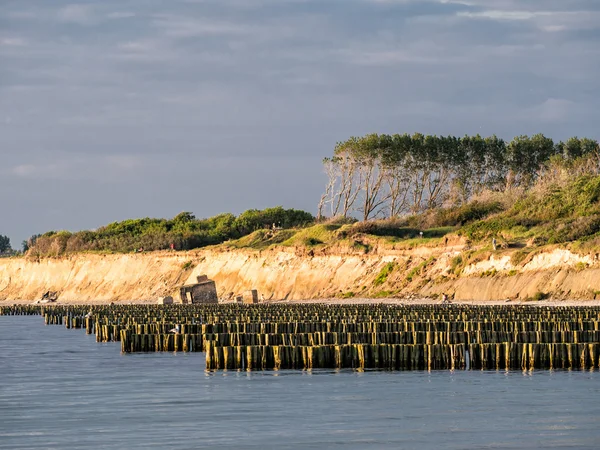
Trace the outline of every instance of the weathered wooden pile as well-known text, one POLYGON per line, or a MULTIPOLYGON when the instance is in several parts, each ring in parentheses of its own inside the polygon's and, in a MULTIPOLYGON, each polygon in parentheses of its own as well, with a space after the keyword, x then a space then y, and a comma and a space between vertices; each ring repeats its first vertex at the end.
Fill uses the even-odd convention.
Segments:
POLYGON ((124 305, 62 306, 56 305, 1 307, 0 314, 42 314, 46 324, 64 324, 66 328, 85 329, 86 333, 95 335, 98 342, 120 341, 124 353, 164 351, 206 352, 206 369, 245 369, 249 370, 332 368, 381 369, 507 369, 598 368, 600 364, 600 307, 586 307, 426 305, 412 306, 384 305, 326 305, 320 304, 280 305, 124 305))

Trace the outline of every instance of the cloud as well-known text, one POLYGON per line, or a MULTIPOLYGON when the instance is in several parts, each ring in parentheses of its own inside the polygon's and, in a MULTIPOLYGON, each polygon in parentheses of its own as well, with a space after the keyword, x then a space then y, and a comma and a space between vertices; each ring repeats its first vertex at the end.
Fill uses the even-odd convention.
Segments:
POLYGON ((122 11, 115 11, 117 12, 112 12, 107 14, 106 17, 110 19, 126 19, 136 17, 136 15, 134 12, 122 11))
POLYGON ((173 215, 179 210, 194 210, 202 216, 275 204, 311 209, 316 205, 324 183, 320 160, 331 153, 337 141, 370 132, 456 134, 474 133, 495 134, 510 140, 514 135, 542 132, 560 140, 575 135, 599 138, 597 124, 600 117, 593 93, 600 91, 600 2, 593 0, 509 0, 463 1, 403 0, 374 3, 366 0, 196 0, 192 1, 106 0, 0 1, 0 146, 3 156, 0 196, 7 212, 1 233, 32 234, 48 228, 85 226, 78 221, 76 207, 60 216, 61 225, 43 221, 48 202, 60 195, 84 202, 94 198, 94 216, 85 213, 86 227, 134 215, 173 215), (180 179, 184 173, 185 183, 155 183, 156 179, 180 179), (34 203, 35 216, 22 220, 34 203), (199 203, 197 192, 212 192, 199 203), (36 229, 25 229, 24 223, 36 223, 36 229))
POLYGON ((179 38, 187 38, 204 36, 209 35, 242 35, 251 33, 260 29, 251 25, 225 21, 214 20, 195 18, 171 14, 155 14, 153 23, 162 30, 165 36, 179 38))
POLYGON ((143 162, 140 157, 129 155, 107 155, 101 156, 80 154, 64 156, 54 161, 49 161, 42 163, 29 163, 19 164, 10 168, 8 174, 24 179, 47 180, 60 180, 64 179, 75 180, 117 181, 136 172, 139 168, 143 167, 143 162))
POLYGON ((390 66, 402 64, 423 64, 436 65, 443 64, 446 59, 441 56, 436 56, 416 53, 409 50, 365 50, 359 51, 351 49, 338 52, 342 58, 352 64, 366 66, 390 66))
POLYGON ((573 101, 564 99, 550 98, 533 109, 533 110, 541 120, 549 122, 557 122, 566 120, 572 113, 576 105, 573 101))
MULTIPOLYGON (((15 175, 21 177, 31 177, 36 175, 42 172, 43 170, 42 166, 31 164, 22 164, 14 167, 10 169, 10 172, 15 175)), ((53 171, 52 167, 48 170, 53 171)))
POLYGON ((484 18, 498 20, 528 20, 541 15, 553 14, 549 12, 535 12, 520 10, 506 11, 508 10, 486 10, 488 11, 474 12, 458 12, 456 16, 471 18, 484 18))
POLYGON ((57 18, 61 21, 67 23, 73 23, 83 25, 88 25, 94 22, 93 8, 91 5, 81 4, 70 4, 59 9, 57 13, 57 18))
POLYGON ((155 41, 145 40, 147 41, 131 41, 119 43, 116 47, 121 51, 129 53, 129 52, 136 53, 142 52, 155 51, 158 47, 155 41))
POLYGON ((14 38, 0 38, 0 46, 15 47, 22 47, 28 44, 26 42, 24 39, 18 38, 12 37, 14 38))

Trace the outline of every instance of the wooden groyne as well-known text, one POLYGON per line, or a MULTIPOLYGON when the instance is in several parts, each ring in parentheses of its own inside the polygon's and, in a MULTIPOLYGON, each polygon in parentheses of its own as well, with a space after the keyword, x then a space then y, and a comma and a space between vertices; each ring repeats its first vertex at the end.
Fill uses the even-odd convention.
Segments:
POLYGON ((40 315, 41 310, 41 306, 33 305, 13 305, 9 306, 0 306, 0 316, 5 315, 40 315))
POLYGON ((400 370, 469 369, 581 369, 598 368, 600 364, 600 307, 477 306, 455 305, 324 305, 320 304, 278 305, 229 305, 126 305, 64 306, 58 305, 1 307, 0 315, 41 314, 48 325, 60 325, 94 334, 98 342, 121 342, 121 352, 206 352, 206 368, 210 370, 228 370, 339 369, 343 368, 400 370))

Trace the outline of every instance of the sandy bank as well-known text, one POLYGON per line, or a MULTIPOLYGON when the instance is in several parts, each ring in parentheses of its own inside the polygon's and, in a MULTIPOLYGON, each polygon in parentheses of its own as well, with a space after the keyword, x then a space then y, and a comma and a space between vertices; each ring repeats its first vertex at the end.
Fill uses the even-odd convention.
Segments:
MULTIPOLYGON (((219 297, 225 301, 248 289, 257 289, 260 297, 270 301, 306 301, 316 299, 340 303, 389 302, 434 302, 444 292, 454 296, 456 302, 495 304, 531 303, 529 299, 543 294, 562 305, 577 299, 585 304, 594 299, 600 300, 600 264, 596 255, 579 255, 564 249, 541 250, 523 262, 515 265, 512 251, 483 254, 474 263, 469 263, 457 274, 454 265, 455 257, 467 255, 467 250, 460 247, 444 248, 424 246, 412 249, 376 249, 368 253, 345 251, 338 249, 316 252, 295 248, 275 248, 261 251, 211 248, 192 252, 158 252, 139 254, 81 254, 58 258, 33 259, 23 258, 0 258, 0 301, 29 301, 40 298, 45 291, 58 291, 61 303, 134 302, 154 303, 158 296, 178 295, 177 287, 194 280, 197 275, 205 274, 216 281, 219 297)), ((539 304, 553 304, 547 300, 539 304)))

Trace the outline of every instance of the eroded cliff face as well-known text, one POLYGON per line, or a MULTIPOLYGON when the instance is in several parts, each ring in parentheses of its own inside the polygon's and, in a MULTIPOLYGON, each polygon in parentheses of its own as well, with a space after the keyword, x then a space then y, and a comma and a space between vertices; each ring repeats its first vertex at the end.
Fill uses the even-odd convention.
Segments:
POLYGON ((151 300, 161 296, 177 294, 177 286, 194 281, 197 275, 206 274, 216 282, 220 297, 227 298, 248 289, 258 289, 260 295, 268 299, 298 299, 331 296, 346 290, 355 283, 369 280, 387 262, 393 260, 394 256, 366 255, 335 255, 311 256, 291 250, 259 251, 236 250, 232 251, 207 250, 195 252, 161 252, 141 254, 107 255, 84 254, 61 258, 47 258, 39 260, 16 258, 0 260, 0 299, 23 300, 39 298, 46 291, 58 291, 60 300, 77 301, 100 300, 151 300))
POLYGON ((82 254, 59 258, 32 259, 24 258, 0 259, 0 300, 37 300, 45 291, 58 291, 60 301, 80 302, 93 301, 154 301, 158 296, 173 295, 177 298, 177 286, 193 281, 198 274, 206 274, 216 282, 220 298, 227 299, 248 289, 257 289, 260 297, 267 299, 300 299, 323 298, 343 295, 361 297, 414 294, 434 296, 443 292, 454 294, 456 300, 494 300, 531 297, 540 292, 559 298, 600 298, 600 266, 597 255, 578 255, 564 249, 556 249, 540 252, 524 263, 513 264, 512 252, 506 251, 491 254, 476 262, 463 267, 457 276, 452 258, 463 254, 464 248, 459 245, 450 248, 424 247, 407 250, 375 249, 365 254, 339 249, 332 249, 315 254, 304 249, 283 248, 261 251, 247 250, 213 249, 190 252, 163 252, 110 255, 82 254), (382 279, 381 274, 387 267, 389 274, 382 279), (388 263, 394 263, 391 271, 388 263))

